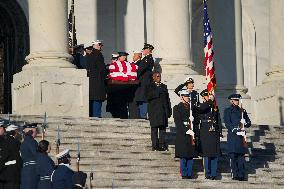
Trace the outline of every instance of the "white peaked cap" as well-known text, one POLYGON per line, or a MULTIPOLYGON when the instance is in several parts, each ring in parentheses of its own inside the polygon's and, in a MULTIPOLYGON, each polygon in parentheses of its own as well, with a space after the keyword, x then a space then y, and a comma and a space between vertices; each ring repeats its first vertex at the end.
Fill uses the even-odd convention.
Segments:
POLYGON ((68 155, 70 150, 68 149, 66 149, 64 150, 55 156, 57 159, 63 158, 64 157, 68 155))
POLYGON ((18 128, 19 127, 13 124, 12 124, 10 125, 6 128, 6 130, 7 132, 17 130, 18 128))
POLYGON ((189 95, 190 94, 188 90, 181 90, 177 93, 180 95, 189 95))
POLYGON ((92 45, 99 44, 103 42, 102 40, 94 40, 96 41, 92 41, 92 45))

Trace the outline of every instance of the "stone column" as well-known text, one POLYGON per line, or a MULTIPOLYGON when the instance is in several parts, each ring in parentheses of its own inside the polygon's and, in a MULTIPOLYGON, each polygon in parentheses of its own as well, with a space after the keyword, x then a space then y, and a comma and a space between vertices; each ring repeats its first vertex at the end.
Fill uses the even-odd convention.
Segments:
POLYGON ((163 72, 169 72, 193 74, 197 74, 193 69, 193 64, 190 60, 190 33, 189 4, 189 0, 181 0, 177 1, 173 0, 153 0, 154 14, 154 41, 155 51, 154 55, 159 58, 162 58, 160 63, 163 69, 163 72))
POLYGON ((22 71, 13 76, 12 91, 12 110, 14 114, 27 115, 43 115, 45 111, 49 116, 74 116, 87 117, 89 109, 88 85, 89 86, 86 70, 77 70, 74 65, 69 62, 73 58, 67 53, 68 49, 67 38, 67 0, 29 0, 29 19, 30 41, 31 46, 30 54, 26 59, 29 63, 24 66, 22 71))
POLYGON ((68 2, 65 0, 50 0, 46 1, 38 0, 29 0, 29 21, 30 43, 30 55, 26 59, 29 64, 23 68, 27 69, 32 66, 44 66, 67 67, 76 67, 69 62, 73 58, 68 53, 68 40, 67 33, 68 35, 67 19, 68 7, 67 9, 68 2), (56 59, 56 61, 53 60, 56 59))
POLYGON ((280 0, 271 0, 270 3, 270 68, 266 73, 267 77, 264 81, 264 83, 266 83, 272 81, 283 80, 284 78, 284 64, 283 59, 281 55, 283 54, 284 50, 284 38, 283 34, 284 30, 284 17, 283 13, 284 9, 284 1, 280 0))

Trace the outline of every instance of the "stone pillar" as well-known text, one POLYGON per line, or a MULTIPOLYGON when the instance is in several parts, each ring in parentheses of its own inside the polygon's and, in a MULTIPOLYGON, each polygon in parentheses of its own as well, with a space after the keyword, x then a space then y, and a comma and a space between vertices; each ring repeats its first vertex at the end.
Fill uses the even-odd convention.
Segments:
POLYGON ((283 107, 284 99, 284 64, 281 56, 284 51, 283 43, 284 45, 284 38, 283 34, 284 30, 284 17, 283 13, 284 9, 284 1, 280 0, 270 0, 270 64, 270 69, 266 73, 267 76, 264 80, 262 85, 257 86, 253 92, 253 96, 252 97, 255 103, 254 116, 257 124, 284 125, 284 105, 283 107), (262 110, 265 108, 265 111, 262 110))
POLYGON ((39 0, 29 0, 29 19, 30 41, 31 46, 30 55, 26 57, 28 64, 23 67, 23 71, 13 76, 12 91, 12 109, 14 114, 29 115, 42 115, 46 111, 48 115, 57 116, 88 116, 89 107, 88 88, 88 79, 86 75, 86 70, 77 70, 74 65, 69 62, 73 58, 67 53, 68 49, 67 36, 67 0, 51 0, 47 1, 39 0))

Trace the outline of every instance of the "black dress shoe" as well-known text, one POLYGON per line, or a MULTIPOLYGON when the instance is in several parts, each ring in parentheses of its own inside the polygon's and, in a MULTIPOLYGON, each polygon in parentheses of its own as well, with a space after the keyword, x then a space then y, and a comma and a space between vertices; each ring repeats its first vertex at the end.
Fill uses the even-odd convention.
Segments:
POLYGON ((232 180, 239 180, 239 177, 233 177, 232 180))
POLYGON ((162 147, 158 149, 160 150, 158 151, 169 151, 167 147, 162 147))
POLYGON ((187 179, 193 179, 193 177, 191 176, 187 176, 187 179))
POLYGON ((245 181, 245 178, 243 177, 239 177, 238 180, 241 181, 245 181))
POLYGON ((216 176, 212 176, 211 175, 210 180, 216 180, 216 176))
POLYGON ((205 179, 211 179, 211 176, 205 176, 205 179))
POLYGON ((187 176, 182 176, 182 179, 187 179, 187 176))
POLYGON ((155 147, 152 147, 152 151, 159 151, 159 148, 155 147))

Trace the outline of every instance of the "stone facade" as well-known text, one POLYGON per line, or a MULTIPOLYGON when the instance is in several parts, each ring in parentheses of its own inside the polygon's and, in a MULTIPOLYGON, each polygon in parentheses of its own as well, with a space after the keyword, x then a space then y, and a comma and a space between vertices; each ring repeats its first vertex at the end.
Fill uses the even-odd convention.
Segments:
MULTIPOLYGON (((186 76, 191 76, 196 79, 196 87, 201 91, 204 87, 203 54, 202 1, 186 0, 119 0, 76 0, 75 7, 77 38, 79 43, 89 44, 93 39, 104 39, 104 54, 108 62, 112 52, 123 50, 130 52, 141 48, 144 42, 152 43, 156 48, 154 54, 162 69, 164 82, 169 86, 173 105, 177 103, 178 99, 172 91, 178 83, 182 82, 186 76)), ((215 0, 208 2, 208 8, 213 34, 217 80, 217 101, 222 110, 227 104, 226 97, 233 92, 240 92, 245 98, 245 106, 251 114, 255 123, 262 124, 282 124, 283 112, 281 104, 282 94, 281 80, 284 79, 280 57, 283 41, 281 37, 283 21, 281 14, 282 0, 215 0), (266 97, 273 96, 273 98, 266 97)), ((66 50, 56 48, 65 44, 65 37, 58 34, 66 29, 62 28, 64 24, 57 21, 66 15, 54 14, 58 16, 52 23, 47 22, 43 11, 37 19, 37 24, 46 24, 46 28, 51 28, 49 31, 51 35, 46 35, 49 42, 42 40, 32 32, 35 23, 31 23, 34 10, 30 10, 34 1, 30 0, 29 9, 26 1, 18 0, 30 20, 30 29, 31 47, 36 43, 61 53, 66 53, 66 50)), ((49 59, 50 65, 67 57, 62 54, 57 58, 49 59)), ((40 1, 39 6, 49 6, 56 2, 50 1, 40 1)), ((77 72, 79 78, 85 74, 77 72)), ((61 8, 67 15, 67 10, 61 8)), ((75 68, 60 68, 70 70, 75 68)), ((57 63, 55 67, 60 67, 57 63)))

